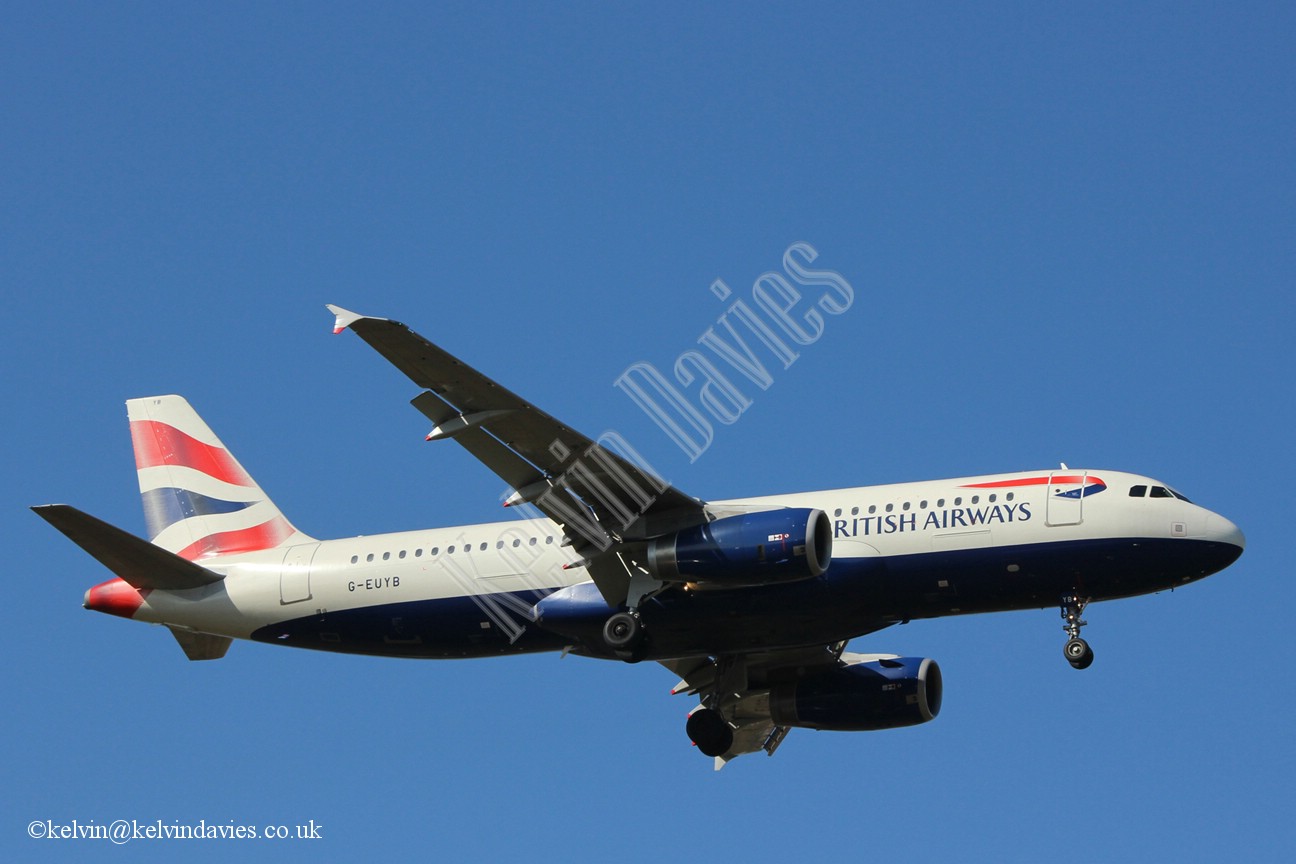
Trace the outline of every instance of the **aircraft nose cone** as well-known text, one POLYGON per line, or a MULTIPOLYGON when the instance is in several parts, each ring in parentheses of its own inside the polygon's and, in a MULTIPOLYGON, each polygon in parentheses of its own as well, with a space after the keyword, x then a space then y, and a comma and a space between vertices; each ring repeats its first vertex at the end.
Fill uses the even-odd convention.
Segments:
POLYGON ((1239 527, 1226 518, 1212 513, 1207 522, 1207 533, 1210 539, 1237 547, 1239 552, 1245 548, 1245 538, 1239 527))

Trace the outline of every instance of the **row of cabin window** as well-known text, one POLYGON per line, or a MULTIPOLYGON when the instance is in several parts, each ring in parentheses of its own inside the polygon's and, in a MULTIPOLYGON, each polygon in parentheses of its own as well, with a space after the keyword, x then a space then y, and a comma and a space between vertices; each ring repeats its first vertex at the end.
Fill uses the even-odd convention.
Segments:
MULTIPOLYGON (((440 554, 440 548, 433 546, 428 551, 428 556, 434 556, 440 554)), ((464 553, 473 551, 473 544, 467 543, 460 547, 464 553)), ((393 553, 389 551, 381 553, 381 560, 386 561, 391 559, 393 553)), ((418 558, 422 557, 424 553, 423 548, 416 548, 413 553, 413 557, 418 558)), ((375 553, 370 553, 365 556, 366 563, 374 562, 376 557, 375 553)), ((407 550, 400 550, 397 554, 397 559, 405 559, 407 555, 407 550)), ((455 553, 457 546, 451 545, 446 548, 446 555, 455 553)), ((487 542, 480 542, 478 551, 486 551, 489 545, 487 542)), ((521 546, 521 538, 514 538, 511 545, 515 548, 521 546)), ((554 540, 553 535, 547 535, 543 541, 547 544, 552 544, 554 540)), ((350 561, 351 565, 359 563, 359 555, 352 555, 350 561)), ((536 537, 530 537, 527 545, 536 546, 538 541, 536 537)), ((496 542, 496 549, 504 549, 504 541, 500 540, 496 542)))
MULTIPOLYGON (((980 495, 973 495, 969 503, 973 505, 980 504, 980 495)), ((937 500, 935 508, 944 508, 947 500, 942 498, 937 500)), ((901 511, 907 511, 911 509, 911 503, 907 501, 901 504, 901 511)), ((889 513, 893 512, 895 504, 887 503, 883 512, 889 513)), ((987 499, 988 503, 996 503, 998 494, 990 494, 987 499)), ((921 500, 918 505, 919 509, 928 509, 928 500, 921 500)), ((877 505, 868 505, 867 514, 874 514, 877 510, 877 505)), ((963 502, 962 497, 955 497, 952 506, 961 506, 963 502)), ((855 516, 859 515, 860 507, 851 507, 850 515, 855 516)), ((1010 492, 1005 495, 1005 501, 1013 501, 1014 493, 1010 492)), ((834 517, 840 517, 843 513, 842 508, 837 508, 834 512, 834 517)))

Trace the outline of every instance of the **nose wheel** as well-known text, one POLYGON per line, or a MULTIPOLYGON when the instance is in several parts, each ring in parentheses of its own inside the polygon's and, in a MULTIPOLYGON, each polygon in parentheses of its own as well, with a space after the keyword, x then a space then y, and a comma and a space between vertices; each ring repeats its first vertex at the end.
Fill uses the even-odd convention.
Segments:
POLYGON ((1081 598, 1077 595, 1071 594, 1063 597, 1061 603, 1061 615, 1065 621, 1064 629, 1069 637, 1064 647, 1064 655, 1072 667, 1078 669, 1088 668, 1093 662, 1094 654, 1088 643, 1080 636, 1081 628, 1088 623, 1080 618, 1091 598, 1081 598))
POLYGON ((1085 640, 1081 638, 1073 638, 1068 641, 1064 647, 1064 653, 1069 663, 1076 669, 1084 669, 1093 663, 1094 656, 1093 651, 1085 640))

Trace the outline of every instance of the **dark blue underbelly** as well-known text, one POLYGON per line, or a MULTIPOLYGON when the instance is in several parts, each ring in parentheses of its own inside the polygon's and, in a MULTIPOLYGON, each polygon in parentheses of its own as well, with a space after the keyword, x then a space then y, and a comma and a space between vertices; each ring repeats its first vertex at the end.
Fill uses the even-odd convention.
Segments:
MULTIPOLYGON (((819 578, 759 588, 692 592, 672 588, 643 603, 640 612, 649 639, 647 659, 760 650, 842 641, 910 619, 1055 606, 1067 592, 1102 600, 1166 590, 1213 573, 1231 564, 1241 550, 1228 544, 1186 539, 1120 539, 1071 541, 869 558, 837 559, 819 578)), ((252 638, 263 642, 350 653, 429 658, 477 657, 573 648, 580 653, 602 655, 602 625, 612 610, 587 590, 578 604, 546 603, 547 612, 538 625, 530 608, 552 592, 532 592, 387 604, 294 619, 256 630, 252 638)))

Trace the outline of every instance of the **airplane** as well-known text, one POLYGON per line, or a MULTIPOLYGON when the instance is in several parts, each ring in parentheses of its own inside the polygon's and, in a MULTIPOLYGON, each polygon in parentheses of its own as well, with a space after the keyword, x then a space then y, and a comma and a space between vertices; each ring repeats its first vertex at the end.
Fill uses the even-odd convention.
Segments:
POLYGON ((336 333, 352 330, 422 389, 412 403, 433 425, 428 440, 455 440, 513 490, 504 503, 523 519, 319 542, 294 527, 182 396, 130 399, 128 412, 148 541, 64 504, 31 508, 115 574, 85 592, 84 608, 168 627, 190 660, 221 659, 234 639, 336 652, 416 658, 462 658, 553 651, 628 662, 657 661, 681 679, 671 691, 698 697, 686 723, 687 736, 717 769, 743 753, 775 752, 791 728, 861 731, 916 725, 937 717, 943 697, 942 671, 932 658, 846 652, 848 641, 910 620, 1057 606, 1065 623, 1064 657, 1076 669, 1089 667, 1095 654, 1080 633, 1087 604, 1173 589, 1218 572, 1238 559, 1246 543, 1240 528, 1159 480, 1113 470, 1055 469, 703 502, 662 480, 625 440, 613 434, 592 441, 397 322, 332 307, 336 333))

